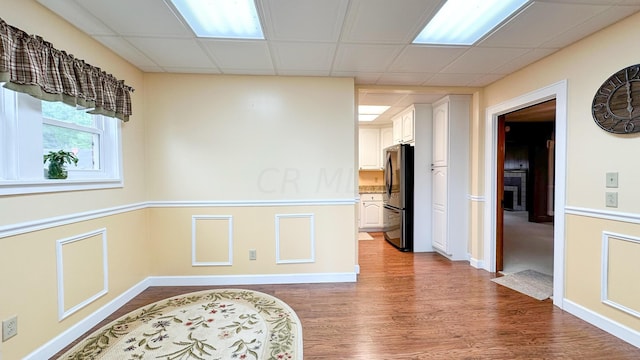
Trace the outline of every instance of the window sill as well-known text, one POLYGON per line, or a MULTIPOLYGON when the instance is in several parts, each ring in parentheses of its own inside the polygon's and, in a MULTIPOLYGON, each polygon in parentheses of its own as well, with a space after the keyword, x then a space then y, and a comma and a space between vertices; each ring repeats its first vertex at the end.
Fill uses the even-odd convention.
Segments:
POLYGON ((76 179, 48 180, 22 181, 4 181, 0 180, 0 196, 19 195, 60 192, 90 190, 117 188, 123 187, 123 183, 122 179, 76 179))

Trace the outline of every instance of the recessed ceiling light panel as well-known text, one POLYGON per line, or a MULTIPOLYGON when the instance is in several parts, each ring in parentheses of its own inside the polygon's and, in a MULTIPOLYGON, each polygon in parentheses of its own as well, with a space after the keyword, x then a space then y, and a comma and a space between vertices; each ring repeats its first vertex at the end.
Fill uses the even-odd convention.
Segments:
POLYGON ((416 44, 453 45, 472 45, 523 6, 529 0, 448 0, 433 18, 420 33, 412 43, 416 44))
POLYGON ((371 121, 375 120, 378 116, 386 111, 391 106, 373 105, 358 105, 358 115, 359 121, 371 121))
POLYGON ((253 0, 170 0, 194 32, 199 37, 249 39, 264 39, 260 22, 255 5, 253 0))

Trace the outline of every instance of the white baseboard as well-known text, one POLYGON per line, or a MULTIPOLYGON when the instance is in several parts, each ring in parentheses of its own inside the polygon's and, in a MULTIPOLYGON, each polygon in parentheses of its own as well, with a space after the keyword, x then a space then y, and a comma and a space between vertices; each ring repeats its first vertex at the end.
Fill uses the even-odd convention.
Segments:
POLYGON ((605 317, 599 314, 565 298, 563 302, 564 310, 589 323, 635 346, 640 348, 640 332, 637 331, 615 321, 605 317))
POLYGON ((154 276, 148 278, 149 286, 197 286, 248 285, 275 284, 321 283, 338 282, 355 282, 358 276, 354 273, 311 273, 309 274, 279 274, 257 275, 198 276, 154 276))
POLYGON ((484 262, 483 260, 479 260, 474 258, 469 255, 469 259, 470 265, 471 266, 477 269, 484 269, 484 262))
POLYGON ((357 282, 357 273, 318 273, 316 274, 285 274, 251 275, 207 276, 154 276, 146 278, 93 313, 69 328, 25 357, 24 360, 31 360, 48 359, 74 341, 147 288, 151 286, 208 286, 279 284, 316 283, 341 282, 357 282))
POLYGON ((48 359, 67 346, 125 304, 143 291, 148 287, 148 279, 145 279, 120 295, 90 315, 80 321, 25 357, 26 360, 31 360, 48 359))

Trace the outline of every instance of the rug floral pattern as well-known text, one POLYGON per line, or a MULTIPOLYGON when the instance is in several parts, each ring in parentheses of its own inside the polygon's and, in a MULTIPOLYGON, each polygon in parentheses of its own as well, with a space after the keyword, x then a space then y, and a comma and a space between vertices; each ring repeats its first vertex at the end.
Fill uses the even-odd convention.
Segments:
POLYGON ((302 338, 300 321, 294 311, 279 299, 263 293, 247 290, 226 289, 201 291, 163 300, 132 312, 103 327, 75 346, 60 358, 68 360, 105 359, 125 359, 130 360, 153 359, 175 360, 234 359, 267 359, 271 360, 302 359, 302 338))

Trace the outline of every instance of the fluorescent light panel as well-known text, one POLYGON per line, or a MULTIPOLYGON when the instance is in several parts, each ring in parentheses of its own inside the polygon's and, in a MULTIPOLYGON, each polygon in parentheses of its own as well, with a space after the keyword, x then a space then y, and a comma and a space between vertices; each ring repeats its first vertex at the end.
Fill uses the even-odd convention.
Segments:
POLYGON ((375 120, 378 116, 386 111, 390 106, 366 105, 358 105, 358 121, 369 122, 375 120))
POLYGON ((170 0, 173 4, 187 22, 194 32, 198 37, 221 38, 252 39, 264 39, 260 22, 255 5, 253 0, 170 0))
POLYGON ((529 0, 448 0, 433 18, 420 33, 412 43, 418 44, 451 45, 472 45, 523 6, 529 0))

